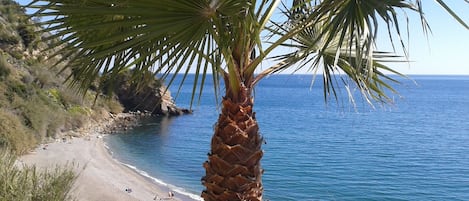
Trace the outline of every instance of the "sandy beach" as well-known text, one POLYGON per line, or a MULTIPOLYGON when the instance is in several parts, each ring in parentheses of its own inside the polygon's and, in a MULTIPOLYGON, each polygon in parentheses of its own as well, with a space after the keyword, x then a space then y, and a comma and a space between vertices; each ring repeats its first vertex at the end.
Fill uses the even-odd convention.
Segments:
POLYGON ((30 165, 33 164, 40 168, 51 168, 57 165, 74 164, 74 168, 79 175, 72 189, 71 196, 80 201, 142 201, 165 200, 189 201, 194 200, 187 196, 174 192, 174 197, 169 198, 168 194, 171 190, 167 187, 153 182, 148 178, 142 176, 135 171, 113 159, 111 155, 105 147, 102 136, 97 134, 90 134, 89 136, 69 139, 66 141, 59 141, 40 146, 30 153, 21 157, 20 162, 30 165))

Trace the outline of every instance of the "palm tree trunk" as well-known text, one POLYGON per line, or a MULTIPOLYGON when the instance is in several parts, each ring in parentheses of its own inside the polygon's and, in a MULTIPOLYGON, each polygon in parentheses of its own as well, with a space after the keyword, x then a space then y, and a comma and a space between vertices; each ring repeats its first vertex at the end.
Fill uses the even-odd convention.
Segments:
POLYGON ((230 97, 230 92, 222 101, 222 110, 215 128, 215 132, 212 138, 211 145, 211 152, 209 153, 208 160, 203 165, 206 170, 206 175, 202 179, 202 183, 206 188, 202 193, 202 197, 207 201, 233 201, 237 200, 256 201, 261 201, 263 189, 261 180, 262 170, 260 164, 260 160, 263 154, 261 147, 263 140, 259 133, 258 125, 255 118, 255 114, 252 110, 253 106, 253 99, 250 94, 251 89, 244 88, 240 90, 244 92, 237 95, 237 97, 230 97))

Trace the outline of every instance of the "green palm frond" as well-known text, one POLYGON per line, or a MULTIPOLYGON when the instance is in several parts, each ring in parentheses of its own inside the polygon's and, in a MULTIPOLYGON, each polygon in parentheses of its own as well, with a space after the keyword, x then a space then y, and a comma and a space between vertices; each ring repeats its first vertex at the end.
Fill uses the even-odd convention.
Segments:
POLYGON ((203 86, 197 85, 198 81, 205 82, 207 76, 211 73, 214 81, 219 82, 219 75, 223 75, 234 91, 248 77, 252 76, 253 72, 245 71, 248 67, 251 53, 254 48, 261 50, 261 41, 259 36, 265 21, 270 18, 279 0, 272 2, 265 0, 256 5, 256 1, 244 0, 209 1, 203 0, 184 1, 162 0, 155 1, 149 0, 118 1, 100 0, 89 1, 83 0, 59 0, 45 1, 35 0, 28 7, 38 10, 34 15, 47 20, 39 24, 45 27, 44 31, 55 33, 48 39, 56 42, 53 48, 57 50, 55 56, 61 56, 60 62, 65 61, 69 63, 68 68, 74 69, 70 79, 73 85, 85 91, 88 86, 100 76, 115 77, 121 72, 133 68, 134 79, 140 82, 145 71, 149 71, 166 79, 172 84, 176 74, 187 74, 193 72, 197 73, 193 92, 202 91, 203 86))
MULTIPOLYGON (((210 4, 206 0, 183 1, 161 0, 156 1, 148 0, 118 1, 97 0, 93 1, 77 0, 65 0, 49 1, 45 4, 41 1, 35 0, 28 7, 39 9, 34 16, 45 17, 55 17, 40 24, 46 27, 44 31, 55 33, 49 40, 55 39, 55 48, 59 49, 56 54, 63 56, 59 62, 66 61, 73 70, 74 79, 70 79, 73 85, 85 91, 91 83, 100 76, 107 76, 114 77, 121 72, 130 68, 133 69, 135 80, 141 81, 144 72, 150 71, 164 78, 174 79, 173 74, 188 74, 191 68, 196 68, 195 72, 200 73, 204 81, 207 74, 207 70, 220 60, 219 44, 211 41, 217 41, 222 44, 227 39, 213 29, 214 22, 228 15, 239 14, 242 7, 246 7, 246 1, 225 1, 216 5, 210 4)), ((215 81, 223 69, 215 67, 213 74, 215 81)))
MULTIPOLYGON (((333 79, 338 78, 345 79, 341 76, 335 74, 346 74, 369 103, 374 100, 381 102, 388 102, 392 100, 384 92, 396 92, 390 85, 384 83, 395 81, 385 73, 393 73, 404 76, 383 64, 387 62, 400 62, 406 60, 390 52, 379 52, 375 50, 375 44, 378 24, 378 20, 383 20, 389 28, 394 26, 399 37, 401 35, 395 9, 400 8, 419 11, 415 5, 402 1, 336 1, 330 0, 315 4, 304 1, 296 6, 292 6, 290 10, 283 11, 290 21, 272 25, 269 29, 273 35, 284 36, 293 31, 297 32, 291 39, 281 44, 286 49, 293 49, 292 52, 273 57, 278 63, 260 74, 259 79, 269 74, 276 73, 295 67, 294 71, 306 68, 306 69, 315 73, 322 71, 323 77, 325 98, 331 95, 337 98, 336 83, 333 79)), ((406 49, 401 39, 400 44, 406 49)), ((343 81, 346 85, 350 82, 343 81)), ((349 88, 354 86, 345 86, 349 88)))

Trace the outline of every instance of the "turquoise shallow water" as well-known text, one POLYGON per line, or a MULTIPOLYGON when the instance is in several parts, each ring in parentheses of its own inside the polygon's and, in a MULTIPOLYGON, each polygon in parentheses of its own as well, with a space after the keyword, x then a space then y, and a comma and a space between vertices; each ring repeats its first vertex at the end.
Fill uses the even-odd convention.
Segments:
MULTIPOLYGON (((350 106, 344 95, 338 105, 333 100, 325 105, 320 84, 310 87, 311 76, 297 75, 280 75, 271 77, 261 82, 255 93, 255 110, 262 134, 266 140, 264 157, 262 163, 265 173, 263 177, 265 192, 265 199, 277 201, 290 200, 469 200, 469 76, 414 76, 415 83, 406 80, 402 85, 396 86, 402 97, 394 96, 395 104, 384 108, 378 107, 374 110, 358 99, 356 108, 350 106)), ((194 106, 195 114, 173 118, 154 118, 144 121, 141 126, 125 134, 107 136, 106 142, 116 158, 125 163, 131 165, 175 189, 188 194, 199 195, 202 188, 200 180, 204 173, 202 164, 206 159, 209 148, 209 143, 218 114, 210 82, 199 105, 194 106)), ((180 106, 188 107, 192 88, 189 84, 184 86, 178 96, 177 101, 180 106)), ((172 88, 173 96, 178 89, 172 88)))

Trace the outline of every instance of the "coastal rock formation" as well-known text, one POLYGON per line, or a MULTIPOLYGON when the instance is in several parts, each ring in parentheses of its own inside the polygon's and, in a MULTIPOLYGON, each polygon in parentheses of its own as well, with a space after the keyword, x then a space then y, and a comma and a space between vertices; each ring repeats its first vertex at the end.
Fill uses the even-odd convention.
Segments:
POLYGON ((138 126, 140 121, 145 118, 147 118, 151 115, 148 113, 139 113, 135 112, 123 113, 114 114, 103 111, 99 118, 89 119, 79 128, 63 131, 58 132, 55 138, 56 139, 64 138, 67 139, 75 137, 88 137, 90 133, 109 134, 116 133, 124 131, 131 129, 136 126, 138 126))
POLYGON ((125 108, 124 112, 139 112, 150 113, 153 115, 157 115, 176 116, 191 113, 191 111, 187 109, 178 108, 175 103, 168 89, 160 81, 155 78, 151 78, 152 80, 144 85, 136 85, 131 79, 131 72, 125 72, 118 76, 117 82, 110 83, 106 81, 103 82, 103 91, 108 94, 111 90, 113 94, 115 94, 120 102, 125 108))
POLYGON ((134 87, 124 86, 118 89, 116 94, 119 100, 124 107, 126 112, 132 111, 136 112, 141 111, 149 112, 154 115, 164 115, 175 116, 190 113, 190 110, 186 109, 182 109, 177 107, 168 90, 163 86, 157 88, 147 87, 146 86, 143 90, 137 91, 134 87))

